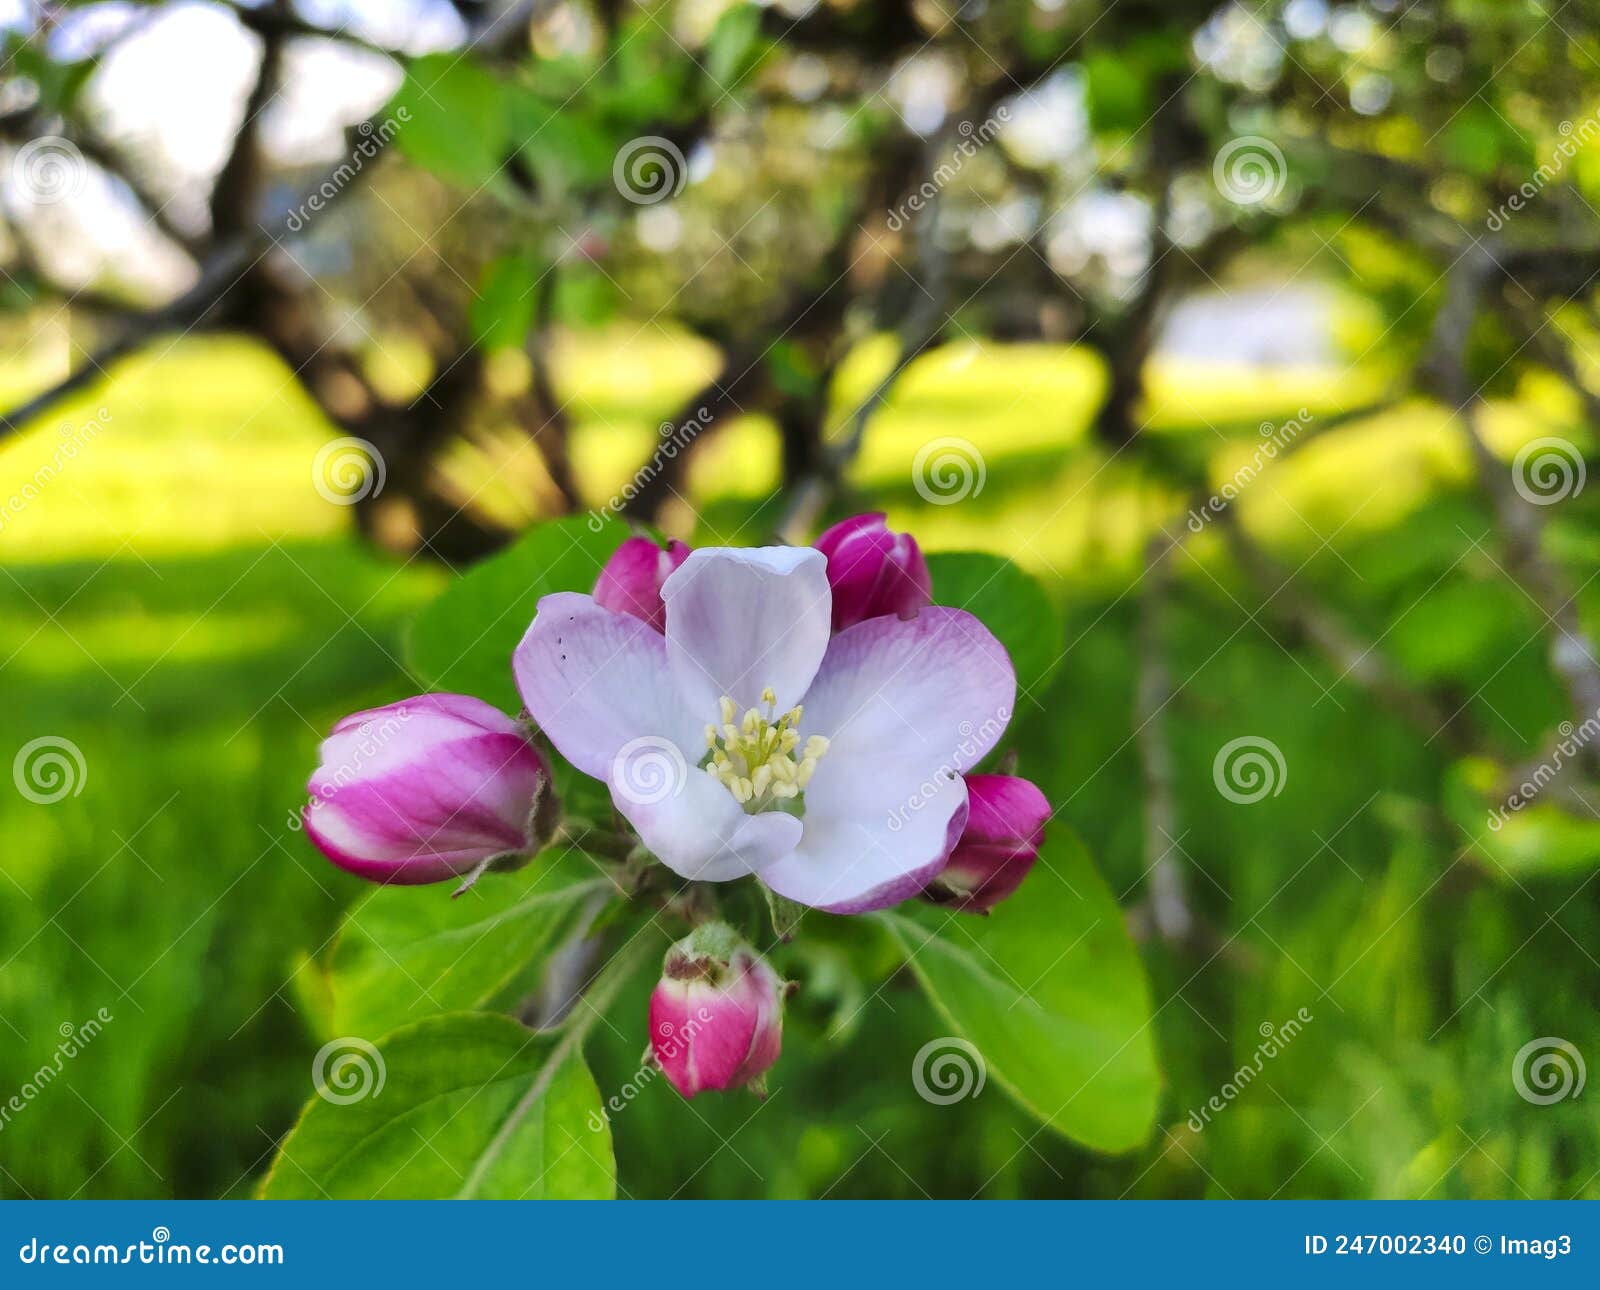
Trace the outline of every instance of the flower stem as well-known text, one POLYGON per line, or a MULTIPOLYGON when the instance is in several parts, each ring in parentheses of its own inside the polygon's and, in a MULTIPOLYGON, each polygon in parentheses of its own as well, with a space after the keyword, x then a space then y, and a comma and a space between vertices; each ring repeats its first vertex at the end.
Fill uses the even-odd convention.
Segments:
POLYGON ((473 1166, 457 1195, 457 1199, 473 1198, 525 1117, 541 1100, 559 1071, 574 1053, 578 1052, 589 1031, 613 1001, 623 985, 654 948, 646 927, 636 933, 597 974, 568 1017, 554 1032, 558 1037, 529 1087, 510 1112, 473 1166))

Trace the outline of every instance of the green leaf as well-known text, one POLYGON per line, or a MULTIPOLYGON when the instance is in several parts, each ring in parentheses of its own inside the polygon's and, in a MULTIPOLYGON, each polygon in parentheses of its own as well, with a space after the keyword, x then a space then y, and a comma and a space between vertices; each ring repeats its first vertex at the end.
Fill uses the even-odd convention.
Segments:
POLYGON ((628 534, 627 526, 617 520, 591 514, 536 526, 509 548, 475 566, 421 612, 411 626, 407 653, 414 672, 432 688, 470 694, 513 712, 521 709, 511 671, 511 656, 533 618, 539 598, 558 591, 589 592, 606 560, 628 534))
POLYGON ((1492 176, 1500 164, 1507 130, 1495 112, 1485 104, 1469 103, 1453 117, 1441 135, 1440 150, 1448 165, 1482 177, 1492 176))
POLYGON ((1540 766, 1510 770, 1485 758, 1471 757, 1458 760, 1446 775, 1442 802, 1448 815, 1473 843, 1473 853, 1488 874, 1502 882, 1587 873, 1600 864, 1600 822, 1564 808, 1560 784, 1546 779, 1556 767, 1571 761, 1582 742, 1563 735, 1565 751, 1559 757, 1553 754, 1540 766))
POLYGON ((1118 53, 1105 52, 1090 55, 1084 62, 1086 100, 1092 126, 1096 131, 1137 130, 1150 118, 1149 90, 1143 69, 1132 65, 1118 53))
POLYGON ((563 266, 556 293, 556 315, 563 322, 581 327, 598 328, 618 316, 625 299, 617 285, 603 272, 583 262, 574 262, 563 266))
POLYGON ((416 163, 446 179, 470 188, 484 185, 497 175, 510 152, 512 121, 508 91, 499 80, 472 61, 452 52, 413 59, 388 111, 401 123, 394 141, 416 163))
POLYGON ((332 957, 329 974, 334 1004, 331 1034, 377 1036, 433 1014, 486 1008, 513 987, 530 988, 536 969, 576 924, 579 910, 615 887, 581 852, 551 849, 514 874, 488 874, 454 900, 446 884, 427 889, 391 887, 376 891, 348 913, 332 957))
POLYGON ((706 74, 719 92, 734 93, 741 87, 741 83, 759 65, 770 46, 761 42, 762 9, 751 3, 730 8, 721 15, 707 41, 703 63, 706 74))
POLYGON ((615 1193, 615 1167, 611 1139, 597 1089, 572 1038, 541 1038, 509 1018, 480 1012, 442 1015, 396 1031, 371 1048, 349 1041, 338 1051, 350 1059, 340 1079, 336 1056, 324 1060, 323 1083, 282 1145, 259 1194, 268 1199, 430 1199, 456 1197, 508 1199, 609 1199, 615 1193))
POLYGON ((595 112, 573 104, 565 94, 552 100, 536 93, 518 92, 511 99, 514 136, 519 142, 519 155, 533 171, 545 195, 568 193, 598 184, 609 183, 613 158, 619 143, 595 112))
POLYGON ((638 19, 624 23, 613 41, 607 61, 608 75, 595 81, 601 114, 624 132, 617 144, 639 133, 655 132, 662 122, 685 119, 698 111, 703 96, 695 91, 697 64, 685 55, 680 43, 651 15, 640 11, 638 19))
POLYGON ((470 324, 475 340, 485 350, 522 347, 532 325, 536 300, 537 281, 542 269, 533 257, 523 254, 510 254, 495 259, 485 267, 476 296, 470 307, 470 324))
POLYGON ((817 392, 820 375, 819 369, 803 346, 795 342, 780 340, 769 347, 765 357, 774 384, 781 393, 796 398, 810 397, 817 392))
POLYGON ((772 932, 780 941, 785 942, 792 940, 807 911, 807 907, 780 895, 763 884, 761 888, 766 900, 772 932))
POLYGON ((910 905, 875 916, 885 923, 908 955, 910 967, 956 1036, 974 1045, 985 1062, 987 1081, 1000 1086, 1040 1121, 1074 1141, 1102 1151, 1125 1151, 1144 1143, 1153 1126, 1160 1080, 1155 1060, 1148 986, 1121 912, 1077 839, 1060 827, 1052 827, 1036 866, 1017 894, 984 917, 910 905))
POLYGON ((1016 670, 1019 693, 1034 693, 1056 665, 1063 653, 1063 633, 1060 618, 1038 582, 1005 558, 978 551, 928 554, 933 600, 937 604, 965 609, 980 619, 1007 649, 1016 670))
POLYGON ((1462 580, 1436 586, 1388 628, 1386 644, 1407 674, 1426 684, 1456 678, 1465 681, 1484 658, 1497 657, 1493 652, 1503 641, 1510 649, 1521 642, 1521 593, 1499 583, 1462 580))

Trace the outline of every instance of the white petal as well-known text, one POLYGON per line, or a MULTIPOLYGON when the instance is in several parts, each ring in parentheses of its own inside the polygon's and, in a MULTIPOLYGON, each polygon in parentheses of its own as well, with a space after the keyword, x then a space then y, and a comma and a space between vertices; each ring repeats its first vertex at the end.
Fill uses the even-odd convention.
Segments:
POLYGON ((681 877, 701 881, 725 881, 757 872, 792 852, 802 833, 801 820, 780 811, 746 815, 723 784, 691 766, 680 782, 644 790, 624 772, 611 785, 613 802, 634 827, 649 850, 681 877))
MULTIPOLYGON (((959 773, 972 768, 997 742, 1009 722, 1015 698, 1015 673, 1005 649, 976 617, 959 609, 931 605, 907 621, 887 616, 862 622, 836 635, 804 701, 803 734, 828 736, 832 744, 820 767, 859 757, 919 781, 942 766, 959 773)), ((876 796, 877 785, 859 782, 853 788, 876 796)))
POLYGON ((719 698, 728 694, 740 710, 759 705, 763 688, 772 687, 779 712, 795 704, 811 683, 828 645, 831 622, 831 594, 823 555, 809 548, 698 548, 663 584, 668 655, 684 696, 703 721, 714 720, 719 698))
MULTIPOLYGON (((941 871, 968 818, 965 781, 958 776, 930 782, 913 807, 891 817, 882 807, 851 815, 816 801, 808 788, 802 839, 792 854, 764 868, 760 879, 779 894, 804 905, 843 915, 888 907, 916 895, 941 871)), ((854 765, 846 773, 862 774, 862 768, 854 765)))
POLYGON ((864 621, 835 636, 806 700, 803 733, 827 735, 831 742, 806 791, 803 839, 793 856, 765 870, 762 881, 791 899, 838 913, 880 907, 911 895, 931 877, 955 840, 965 816, 966 795, 961 776, 993 748, 1009 721, 1015 696, 1014 671, 1004 649, 978 620, 963 611, 934 606, 908 620, 886 617, 864 621))
POLYGON ((652 739, 699 759, 703 719, 698 719, 684 706, 669 666, 663 637, 640 619, 601 608, 587 594, 559 593, 541 598, 533 623, 513 654, 513 668, 520 693, 530 713, 560 753, 578 769, 598 779, 609 780, 614 759, 629 741, 652 739))

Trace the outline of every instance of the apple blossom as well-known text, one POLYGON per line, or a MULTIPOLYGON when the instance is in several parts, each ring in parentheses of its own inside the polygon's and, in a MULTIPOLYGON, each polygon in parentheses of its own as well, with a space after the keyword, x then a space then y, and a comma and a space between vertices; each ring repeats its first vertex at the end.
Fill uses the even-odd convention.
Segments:
POLYGON ((930 900, 970 911, 985 911, 1015 892, 1034 864, 1051 809, 1042 792, 1028 780, 1006 775, 984 774, 966 776, 969 809, 966 825, 945 866, 923 894, 930 900))
POLYGON ((832 598, 825 555, 811 548, 698 548, 664 581, 665 633, 574 592, 544 596, 512 662, 527 710, 559 752, 580 771, 607 783, 613 803, 659 860, 685 878, 715 882, 755 874, 775 893, 803 905, 843 914, 882 908, 917 894, 938 873, 967 822, 967 789, 963 777, 994 746, 1011 714, 1016 678, 1007 652, 977 618, 959 609, 928 605, 911 618, 875 616, 832 635, 832 598))
POLYGON ((827 576, 832 592, 832 623, 836 632, 866 619, 892 613, 907 618, 931 602, 931 582, 927 565, 914 538, 888 529, 883 513, 869 513, 846 519, 826 530, 813 544, 827 558, 827 576))
POLYGON ((686 1099, 706 1090, 720 1091, 751 1085, 764 1094, 761 1078, 776 1060, 781 1049, 783 996, 788 988, 769 965, 725 923, 706 923, 667 950, 662 975, 649 1000, 649 1025, 652 1054, 668 1079, 686 1099))
POLYGON ((412 884, 436 882, 466 874, 489 860, 535 850, 545 830, 536 818, 548 802, 549 772, 543 755, 528 741, 523 726, 494 707, 468 695, 429 694, 344 717, 320 746, 320 763, 308 783, 311 800, 302 814, 307 835, 336 865, 362 877, 383 883, 412 884))
POLYGON ((683 563, 691 551, 686 544, 673 539, 664 550, 647 537, 630 537, 621 543, 602 569, 593 591, 594 600, 607 609, 633 615, 660 631, 664 630, 665 608, 661 599, 661 587, 666 578, 683 563))

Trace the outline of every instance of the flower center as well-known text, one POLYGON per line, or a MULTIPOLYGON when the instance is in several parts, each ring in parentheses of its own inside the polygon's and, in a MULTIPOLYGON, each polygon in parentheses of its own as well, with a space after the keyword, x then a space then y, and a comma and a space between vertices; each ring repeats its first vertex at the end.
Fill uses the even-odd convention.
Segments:
POLYGON ((720 699, 720 725, 707 724, 704 731, 708 752, 703 768, 726 787, 749 814, 775 809, 793 810, 816 768, 817 762, 828 750, 829 740, 813 734, 802 743, 798 728, 804 710, 798 705, 781 715, 775 715, 775 692, 768 686, 761 695, 765 710, 748 708, 736 725, 737 707, 728 695, 720 699))

